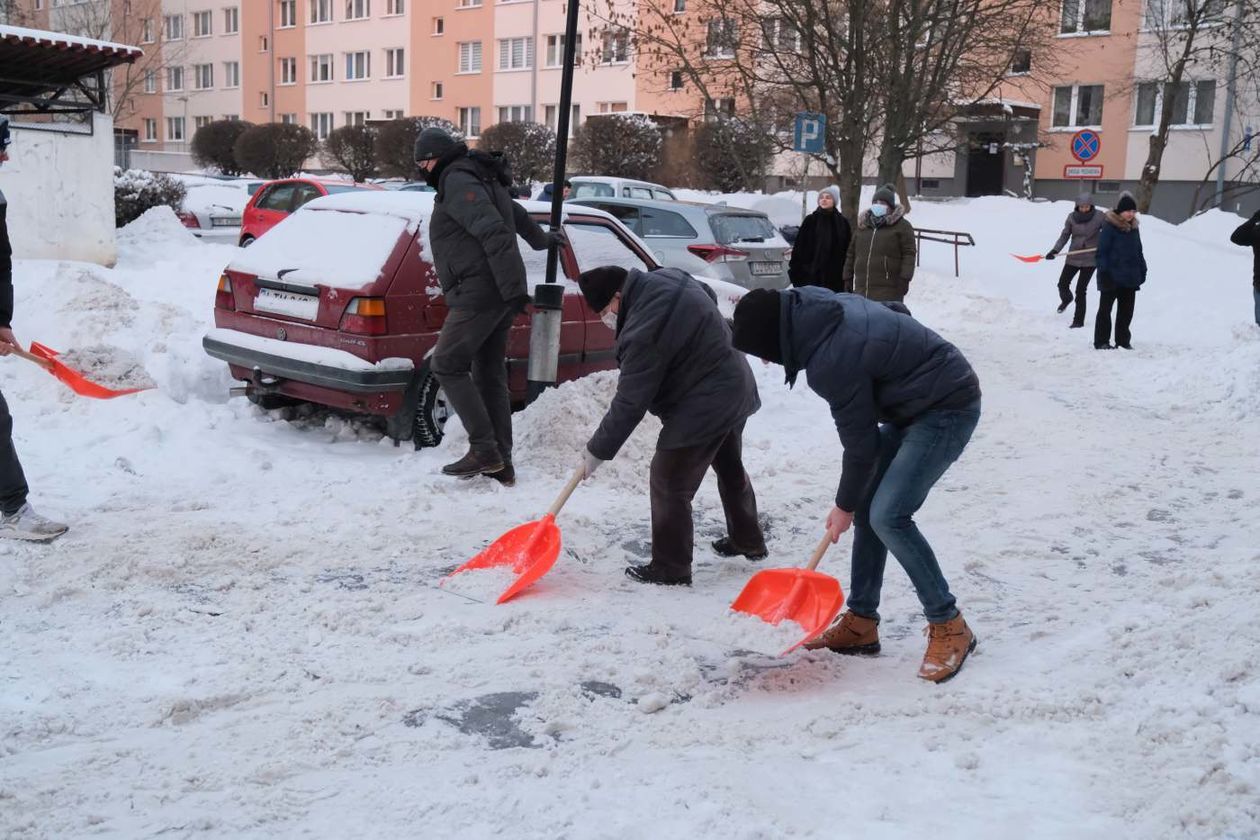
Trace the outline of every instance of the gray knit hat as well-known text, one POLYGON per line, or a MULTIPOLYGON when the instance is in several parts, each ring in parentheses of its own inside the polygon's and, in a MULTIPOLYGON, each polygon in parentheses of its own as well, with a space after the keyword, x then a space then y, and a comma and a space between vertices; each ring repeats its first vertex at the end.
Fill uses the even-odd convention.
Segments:
POLYGON ((895 186, 891 184, 886 184, 876 189, 871 203, 882 202, 886 204, 891 208, 897 207, 897 194, 895 186))

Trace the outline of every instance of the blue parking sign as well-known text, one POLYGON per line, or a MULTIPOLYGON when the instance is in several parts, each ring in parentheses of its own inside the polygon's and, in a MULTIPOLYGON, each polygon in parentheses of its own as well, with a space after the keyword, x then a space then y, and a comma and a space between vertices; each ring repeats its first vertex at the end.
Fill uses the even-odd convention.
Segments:
POLYGON ((818 113, 801 112, 796 115, 793 142, 793 150, 810 154, 822 154, 825 149, 825 136, 826 118, 824 114, 818 113))

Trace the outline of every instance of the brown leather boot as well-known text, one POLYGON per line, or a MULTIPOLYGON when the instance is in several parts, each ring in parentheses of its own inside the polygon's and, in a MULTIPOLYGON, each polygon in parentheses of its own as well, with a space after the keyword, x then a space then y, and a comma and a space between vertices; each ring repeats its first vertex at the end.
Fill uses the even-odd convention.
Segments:
POLYGON ((977 639, 960 614, 949 621, 929 624, 927 630, 929 637, 928 647, 918 674, 919 677, 936 683, 947 681, 958 673, 970 652, 974 650, 977 644, 977 639))
POLYGON ((879 653, 881 648, 878 636, 878 620, 856 615, 851 612, 845 612, 833 625, 816 638, 804 644, 805 648, 811 650, 825 648, 837 653, 849 655, 874 655, 879 653))

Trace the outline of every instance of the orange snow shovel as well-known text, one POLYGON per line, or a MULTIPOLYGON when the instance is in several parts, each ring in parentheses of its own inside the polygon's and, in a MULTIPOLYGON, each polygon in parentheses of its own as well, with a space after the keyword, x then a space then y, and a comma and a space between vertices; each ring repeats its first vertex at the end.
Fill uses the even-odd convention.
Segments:
POLYGON ((822 632, 834 619, 844 602, 844 595, 839 581, 832 577, 815 571, 831 543, 830 533, 826 533, 814 551, 809 563, 803 568, 788 568, 763 570, 754 575, 731 605, 731 610, 759 617, 775 627, 785 619, 795 621, 807 631, 803 638, 781 653, 785 655, 822 632))
POLYGON ((583 478, 583 468, 579 466, 549 511, 541 519, 524 524, 510 530, 472 559, 451 572, 446 579, 465 571, 510 565, 519 576, 497 599, 496 604, 502 604, 537 581, 549 571, 556 562, 562 544, 561 533, 555 522, 555 518, 583 478))
POLYGON ((12 352, 17 355, 40 366, 69 387, 78 395, 98 399, 107 399, 140 392, 149 388, 137 388, 117 390, 111 389, 89 380, 81 374, 56 359, 59 352, 33 341, 29 352, 16 347, 12 352))
MULTIPOLYGON (((1016 259, 1026 263, 1037 263, 1045 259, 1044 255, 1020 256, 1022 255, 1010 254, 1016 259)), ((1065 252, 1061 255, 1068 256, 1094 252, 1097 248, 1091 248, 1065 252)))

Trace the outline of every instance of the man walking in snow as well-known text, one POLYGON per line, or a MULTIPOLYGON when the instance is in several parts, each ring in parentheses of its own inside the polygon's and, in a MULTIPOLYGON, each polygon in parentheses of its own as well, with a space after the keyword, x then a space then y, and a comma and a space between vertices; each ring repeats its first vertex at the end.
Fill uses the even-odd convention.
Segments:
POLYGON ((1252 247, 1254 252, 1253 279, 1253 293, 1255 308, 1254 312, 1256 324, 1260 327, 1260 211, 1256 211, 1249 221, 1245 222, 1236 229, 1231 236, 1231 242, 1237 245, 1252 247))
POLYGON ((749 292, 735 308, 733 342, 737 349, 784 366, 790 386, 804 369, 809 387, 828 402, 843 446, 843 462, 835 503, 825 519, 833 543, 852 525, 854 529, 848 609, 831 628, 805 646, 811 649, 826 648, 841 654, 874 654, 880 652, 878 608, 887 555, 891 550, 913 583, 929 623, 929 643, 918 676, 937 683, 955 676, 977 641, 958 609, 934 552, 912 519, 935 484, 966 447, 980 417, 981 392, 976 374, 958 349, 904 313, 851 294, 836 294, 809 288, 782 292, 763 290, 749 292))
MULTIPOLYGON (((12 440, 13 420, 4 396, 0 392, 0 515, 0 538, 45 541, 56 538, 69 529, 67 525, 52 521, 36 513, 27 500, 28 486, 12 440)), ((12 251, 7 224, 7 200, 0 191, 0 356, 8 356, 16 349, 22 349, 11 328, 14 303, 14 294, 12 282, 12 251)), ((0 167, 9 160, 8 150, 11 141, 8 117, 0 115, 0 167)))
POLYGON ((894 186, 888 183, 875 191, 871 207, 859 215, 857 229, 846 255, 843 272, 844 288, 871 300, 880 301, 904 301, 915 270, 916 250, 914 229, 905 216, 904 207, 897 206, 897 195, 894 186))
POLYGON ((510 177, 502 158, 469 148, 438 127, 427 127, 416 140, 415 159, 437 193, 429 226, 433 262, 448 310, 431 361, 431 368, 469 436, 469 452, 443 469, 444 474, 460 477, 487 475, 510 487, 514 482, 511 409, 506 366, 506 350, 511 323, 529 302, 526 270, 517 243, 518 234, 538 251, 561 239, 559 233, 546 234, 509 195, 510 177))
POLYGON ((648 411, 664 421, 650 473, 652 534, 651 563, 626 567, 626 575, 639 582, 669 585, 692 584, 693 523, 692 501, 709 467, 714 469, 727 524, 727 536, 712 543, 720 556, 743 555, 755 561, 767 556, 753 488, 742 462, 742 434, 746 419, 761 407, 753 375, 746 359, 731 346, 730 328, 718 309, 714 291, 679 269, 665 268, 647 272, 607 265, 581 274, 579 284, 587 303, 616 334, 616 354, 620 371, 616 395, 581 458, 586 479, 605 461, 612 460, 648 411))
POLYGON ((1068 216, 1059 239, 1045 256, 1046 260, 1054 260, 1060 251, 1070 242, 1068 255, 1058 281, 1060 304, 1057 311, 1061 314, 1075 301, 1074 313, 1070 328, 1080 328, 1084 326, 1087 309, 1087 289, 1096 269, 1096 254, 1099 238, 1105 217, 1097 210, 1089 193, 1083 193, 1078 196, 1075 209, 1068 216), (1070 290, 1073 276, 1077 276, 1075 294, 1070 290))

